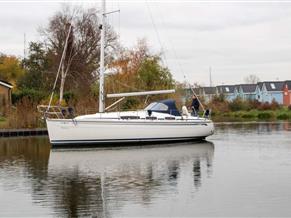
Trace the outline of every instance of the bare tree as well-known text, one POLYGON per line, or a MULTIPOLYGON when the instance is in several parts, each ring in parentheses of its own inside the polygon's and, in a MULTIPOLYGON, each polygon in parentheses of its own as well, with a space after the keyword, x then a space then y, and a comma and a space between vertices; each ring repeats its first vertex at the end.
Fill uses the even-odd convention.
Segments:
MULTIPOLYGON (((52 75, 55 75, 59 66, 64 47, 66 55, 61 70, 61 78, 60 91, 62 95, 66 80, 66 88, 69 90, 77 90, 81 93, 85 94, 89 92, 91 86, 96 80, 99 74, 100 44, 101 35, 100 24, 96 9, 92 8, 88 9, 84 9, 80 7, 72 7, 68 5, 64 5, 61 11, 57 12, 51 19, 47 28, 41 28, 40 32, 44 39, 44 42, 48 51, 48 56, 52 63, 50 71, 52 75), (65 49, 65 45, 68 34, 69 33, 69 38, 65 49), (72 27, 71 31, 69 32, 70 26, 72 27)), ((106 56, 107 64, 112 58, 112 51, 118 46, 117 41, 117 36, 109 25, 107 25, 106 38, 106 56)))
POLYGON ((260 82, 260 78, 254 74, 252 74, 248 75, 248 76, 244 78, 244 82, 250 84, 255 84, 259 82, 260 82))

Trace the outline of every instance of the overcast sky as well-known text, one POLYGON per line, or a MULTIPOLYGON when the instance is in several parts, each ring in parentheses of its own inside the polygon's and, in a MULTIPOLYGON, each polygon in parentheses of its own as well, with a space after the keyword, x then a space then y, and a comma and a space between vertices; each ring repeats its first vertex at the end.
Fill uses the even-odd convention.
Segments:
MULTIPOLYGON (((146 38, 152 50, 164 52, 163 59, 177 80, 184 81, 184 73, 188 82, 209 85, 209 66, 212 70, 212 80, 214 85, 242 83, 245 77, 251 74, 255 74, 262 80, 284 80, 291 79, 291 2, 277 1, 171 1, 153 1, 147 0, 137 1, 116 1, 107 1, 107 10, 114 10, 120 9, 122 13, 109 16, 108 21, 120 35, 122 44, 128 47, 134 46, 139 38, 146 38)), ((13 55, 23 56, 24 38, 24 32, 28 41, 40 40, 37 30, 39 26, 46 26, 50 17, 61 8, 62 3, 58 1, 32 1, 28 2, 18 1, 13 2, 9 1, 4 2, 0 0, 0 52, 13 55)), ((90 1, 76 2, 70 3, 88 7, 100 7, 100 1, 90 1)))

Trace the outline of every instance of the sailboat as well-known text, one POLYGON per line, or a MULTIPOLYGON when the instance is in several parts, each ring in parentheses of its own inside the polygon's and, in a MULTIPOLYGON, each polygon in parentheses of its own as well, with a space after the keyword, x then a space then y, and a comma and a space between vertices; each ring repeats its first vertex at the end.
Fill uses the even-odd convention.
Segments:
MULTIPOLYGON (((105 112, 110 106, 105 109, 104 80, 104 53, 106 16, 105 5, 105 0, 103 0, 102 5, 101 34, 100 71, 99 104, 99 112, 95 114, 90 114, 67 118, 62 113, 46 110, 45 117, 50 141, 52 145, 56 146, 60 145, 64 146, 68 145, 105 144, 119 143, 140 142, 157 142, 199 140, 204 139, 208 136, 214 134, 214 126, 212 121, 206 116, 200 117, 191 115, 184 105, 182 109, 182 113, 176 108, 175 101, 170 99, 152 103, 142 110, 135 111, 113 112, 105 112), (48 114, 56 114, 58 118, 50 118, 48 114)), ((131 96, 162 94, 172 93, 176 90, 159 90, 157 91, 137 92, 129 93, 107 94, 107 97, 121 98, 112 105, 116 104, 126 97, 131 96)))

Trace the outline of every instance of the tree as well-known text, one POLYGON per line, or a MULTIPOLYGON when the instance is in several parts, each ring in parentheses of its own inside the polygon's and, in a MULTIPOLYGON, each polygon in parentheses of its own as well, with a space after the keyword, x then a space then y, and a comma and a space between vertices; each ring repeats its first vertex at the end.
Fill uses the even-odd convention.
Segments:
POLYGON ((2 54, 1 56, 0 54, 0 79, 11 82, 12 83, 15 85, 17 80, 24 74, 24 71, 21 65, 21 61, 16 57, 14 56, 10 56, 2 54))
MULTIPOLYGON (((56 73, 58 69, 66 40, 70 26, 72 26, 72 29, 68 44, 66 51, 66 57, 64 61, 62 86, 66 86, 66 90, 72 90, 78 93, 87 94, 90 90, 91 85, 98 79, 99 72, 97 69, 99 68, 100 52, 100 44, 101 32, 99 28, 100 24, 99 18, 97 16, 97 12, 94 8, 87 9, 72 7, 66 5, 50 19, 48 27, 40 29, 40 33, 44 38, 44 44, 46 45, 48 53, 48 57, 51 61, 52 65, 50 71, 56 73)), ((112 58, 112 51, 117 45, 116 35, 113 31, 111 27, 107 24, 106 35, 106 62, 110 61, 112 58)))
POLYGON ((26 89, 36 90, 41 91, 47 91, 49 90, 51 86, 50 84, 53 78, 49 75, 48 70, 49 69, 51 64, 49 59, 47 57, 47 53, 44 48, 44 44, 40 43, 31 42, 29 48, 29 55, 27 59, 23 60, 23 64, 25 67, 26 71, 23 75, 18 81, 18 87, 23 90, 26 89))
POLYGON ((150 57, 146 57, 142 62, 137 72, 137 79, 136 77, 138 87, 140 87, 147 90, 168 89, 170 89, 174 87, 174 81, 170 72, 169 69, 160 65, 160 57, 158 56, 154 56, 150 57))
MULTIPOLYGON (((145 40, 140 40, 135 48, 129 49, 125 49, 121 51, 118 58, 111 64, 110 69, 112 73, 106 77, 106 92, 108 93, 140 91, 144 91, 166 89, 171 89, 175 87, 175 83, 169 70, 169 69, 161 65, 161 60, 160 55, 151 53, 145 40)), ((134 97, 132 98, 127 98, 123 105, 124 109, 130 109, 144 104, 144 97, 134 97)), ((150 100, 156 100, 159 98, 164 98, 168 95, 160 96, 150 96, 150 100)))
POLYGON ((257 76, 253 74, 252 74, 248 75, 248 76, 244 78, 244 81, 249 84, 255 84, 259 82, 260 82, 260 78, 257 76))

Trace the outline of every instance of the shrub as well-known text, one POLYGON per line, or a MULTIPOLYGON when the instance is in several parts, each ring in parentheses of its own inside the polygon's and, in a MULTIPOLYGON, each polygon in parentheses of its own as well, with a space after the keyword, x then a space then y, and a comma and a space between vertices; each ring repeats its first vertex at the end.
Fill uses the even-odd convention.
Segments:
POLYGON ((288 108, 288 110, 291 110, 291 105, 289 105, 288 108))
POLYGON ((212 111, 214 111, 218 113, 224 113, 229 112, 229 107, 227 102, 217 102, 215 103, 211 102, 211 104, 208 104, 207 107, 212 109, 212 111))
POLYGON ((261 105, 262 103, 257 100, 249 100, 249 104, 252 109, 258 109, 261 105))
POLYGON ((211 116, 216 116, 217 114, 217 112, 215 111, 211 111, 211 116))
POLYGON ((232 115, 236 118, 240 118, 242 116, 242 112, 236 112, 232 115))
POLYGON ((266 112, 262 112, 258 113, 258 118, 264 120, 270 119, 274 117, 274 113, 269 111, 264 111, 266 112))
POLYGON ((288 120, 290 117, 288 113, 281 113, 277 115, 277 119, 280 120, 288 120))
POLYGON ((208 108, 211 108, 212 111, 218 114, 219 113, 225 113, 229 112, 229 108, 228 104, 229 104, 226 100, 224 95, 215 95, 209 103, 205 105, 207 109, 208 108))
POLYGON ((256 113, 252 112, 245 112, 247 113, 243 113, 241 117, 247 119, 255 118, 256 117, 256 113))
POLYGON ((129 98, 128 98, 123 102, 122 106, 121 106, 123 110, 130 110, 128 109, 136 108, 139 104, 139 102, 137 98, 131 97, 129 98))
POLYGON ((232 111, 250 110, 251 109, 250 105, 248 101, 244 101, 240 98, 237 98, 235 99, 229 103, 229 109, 232 111))
POLYGON ((66 102, 68 104, 70 102, 74 102, 76 99, 76 97, 74 93, 72 92, 65 92, 63 96, 63 98, 66 102))
POLYGON ((37 112, 36 108, 37 104, 29 99, 28 97, 23 97, 22 99, 17 102, 15 108, 9 112, 7 121, 8 127, 9 128, 32 128, 39 127, 40 125, 40 113, 37 112))
POLYGON ((276 110, 281 108, 278 102, 276 101, 274 100, 276 99, 273 99, 270 105, 270 109, 272 110, 276 110))
POLYGON ((225 103, 226 102, 226 98, 225 95, 221 94, 217 95, 215 95, 212 99, 212 103, 221 102, 221 103, 225 103))
POLYGON ((258 109, 261 110, 275 110, 280 109, 280 105, 273 99, 271 103, 267 102, 261 103, 262 104, 258 106, 258 109))
POLYGON ((75 114, 78 115, 82 114, 95 113, 98 111, 98 101, 97 101, 95 96, 91 95, 90 95, 86 98, 81 98, 74 104, 70 104, 70 106, 73 106, 75 110, 75 114))
POLYGON ((15 104, 25 98, 26 98, 31 101, 34 102, 38 103, 46 96, 45 93, 37 90, 31 89, 25 89, 18 91, 19 92, 12 93, 12 103, 15 104))

